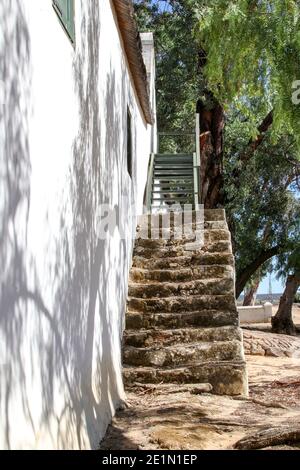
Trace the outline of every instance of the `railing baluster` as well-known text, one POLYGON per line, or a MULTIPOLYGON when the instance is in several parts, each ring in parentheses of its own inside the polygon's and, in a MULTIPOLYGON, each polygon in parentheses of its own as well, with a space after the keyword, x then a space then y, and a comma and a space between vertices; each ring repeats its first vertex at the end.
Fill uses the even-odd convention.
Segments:
POLYGON ((153 179, 154 159, 155 155, 153 152, 150 157, 148 172, 147 186, 146 193, 146 199, 147 209, 151 214, 152 200, 152 189, 153 179))

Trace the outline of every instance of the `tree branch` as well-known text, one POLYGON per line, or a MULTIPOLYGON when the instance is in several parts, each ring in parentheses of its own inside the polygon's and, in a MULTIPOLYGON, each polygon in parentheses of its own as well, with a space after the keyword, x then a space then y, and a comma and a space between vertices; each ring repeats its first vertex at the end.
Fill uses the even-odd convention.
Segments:
POLYGON ((253 139, 250 140, 244 152, 240 155, 239 159, 243 162, 247 162, 252 156, 256 150, 263 141, 267 132, 273 123, 273 110, 268 113, 268 114, 257 128, 258 132, 257 136, 253 139))
POLYGON ((281 250, 281 246, 279 245, 266 250, 262 250, 258 256, 250 263, 239 273, 237 274, 236 287, 236 297, 238 298, 244 289, 248 281, 251 277, 257 270, 261 266, 268 260, 275 256, 279 254, 281 250))

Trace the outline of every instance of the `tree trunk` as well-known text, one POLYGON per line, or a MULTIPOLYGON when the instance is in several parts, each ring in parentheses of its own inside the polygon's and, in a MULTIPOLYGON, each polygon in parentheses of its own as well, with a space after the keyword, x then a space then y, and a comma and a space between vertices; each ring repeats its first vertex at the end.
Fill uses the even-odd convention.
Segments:
POLYGON ((224 195, 223 188, 224 184, 223 169, 223 136, 225 121, 225 116, 223 108, 217 100, 215 100, 211 93, 207 92, 207 104, 198 99, 197 107, 197 111, 200 115, 200 137, 201 159, 200 167, 201 195, 201 202, 207 210, 219 207, 224 204, 224 195))
POLYGON ((260 279, 258 279, 252 286, 247 289, 246 288, 245 298, 244 296, 243 306, 253 306, 255 305, 256 297, 258 289, 260 283, 260 279))
POLYGON ((276 333, 291 335, 296 335, 296 329, 292 317, 292 308, 295 296, 300 284, 300 276, 294 275, 288 275, 285 288, 283 295, 281 296, 278 310, 276 314, 272 319, 272 331, 276 333))
MULTIPOLYGON (((200 138, 201 160, 200 164, 201 202, 208 209, 224 206, 225 200, 223 167, 224 141, 225 114, 222 106, 213 96, 209 90, 206 94, 206 101, 198 100, 197 105, 197 111, 200 115, 200 138)), ((250 140, 244 152, 242 152, 239 158, 240 163, 246 165, 264 139, 267 132, 272 125, 273 121, 273 111, 271 111, 264 119, 258 128, 258 133, 256 137, 250 140)), ((237 169, 232 172, 236 182, 236 186, 239 187, 239 179, 242 169, 237 169)))
POLYGON ((274 428, 261 430, 251 435, 245 437, 235 443, 234 448, 240 450, 249 450, 262 449, 268 447, 287 444, 299 442, 300 438, 300 428, 298 424, 290 425, 284 425, 278 426, 274 428))

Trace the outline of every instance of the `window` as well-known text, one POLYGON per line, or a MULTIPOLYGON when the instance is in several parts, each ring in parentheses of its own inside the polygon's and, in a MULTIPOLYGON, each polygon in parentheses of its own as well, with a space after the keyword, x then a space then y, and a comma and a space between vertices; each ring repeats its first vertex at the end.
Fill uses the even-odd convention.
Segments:
POLYGON ((127 108, 127 166, 128 172, 131 178, 132 178, 132 120, 129 108, 127 108))
POLYGON ((59 18, 61 23, 69 37, 73 45, 75 42, 75 32, 74 9, 74 0, 52 0, 54 8, 59 18))

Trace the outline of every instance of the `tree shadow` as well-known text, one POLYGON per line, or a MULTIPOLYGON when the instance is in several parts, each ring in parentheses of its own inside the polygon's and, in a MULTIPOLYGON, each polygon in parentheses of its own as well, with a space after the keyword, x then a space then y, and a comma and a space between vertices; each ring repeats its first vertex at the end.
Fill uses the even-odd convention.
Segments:
MULTIPOLYGON (((1 158, 0 175, 1 179, 0 192, 0 263, 1 267, 0 282, 0 326, 1 378, 0 399, 6 445, 10 448, 10 433, 11 425, 9 417, 9 406, 14 387, 19 383, 21 388, 25 389, 25 376, 19 344, 19 339, 22 335, 23 329, 23 317, 27 312, 27 305, 22 302, 21 290, 26 283, 25 256, 27 245, 26 229, 30 205, 30 179, 31 169, 28 138, 28 121, 29 109, 23 104, 29 102, 31 79, 30 52, 31 48, 29 32, 22 7, 19 0, 1 2, 0 9, 1 38, 0 47, 0 83, 4 102, 0 104, 0 128, 1 158), (12 362, 18 362, 17 378, 12 362), (18 222, 24 227, 23 231, 18 230, 18 222)), ((29 421, 32 421, 27 394, 22 394, 23 407, 29 421)))
POLYGON ((120 131, 125 125, 124 117, 120 111, 126 95, 125 78, 125 64, 122 69, 122 77, 117 79, 113 66, 107 71, 105 101, 100 103, 100 32, 101 24, 99 0, 89 1, 81 0, 83 16, 74 67, 74 77, 80 117, 79 131, 73 145, 73 163, 69 173, 68 197, 63 201, 59 233, 50 233, 55 237, 56 259, 50 261, 45 255, 45 269, 53 274, 53 284, 47 292, 42 290, 33 247, 27 245, 28 220, 30 211, 30 188, 31 168, 28 138, 28 114, 30 110, 31 74, 31 50, 29 29, 20 0, 5 0, 0 7, 0 24, 4 26, 5 47, 0 47, 0 79, 4 82, 6 101, 0 116, 0 130, 4 129, 3 161, 1 165, 0 239, 1 285, 0 305, 1 373, 0 406, 5 425, 4 444, 6 448, 15 447, 12 430, 16 397, 14 391, 21 393, 22 410, 34 446, 41 432, 47 434, 53 448, 97 447, 118 404, 124 397, 121 369, 121 338, 123 330, 126 301, 128 271, 132 246, 132 240, 122 240, 121 233, 131 233, 133 216, 130 212, 130 200, 122 203, 122 196, 131 195, 131 189, 123 178, 124 158, 124 145, 120 131), (107 204, 119 214, 114 233, 108 233, 104 240, 98 239, 96 215, 102 204, 107 204), (33 386, 41 406, 35 404, 32 393, 33 386), (101 124, 101 113, 104 107, 105 125, 101 124), (48 306, 50 292, 56 293, 48 306))

